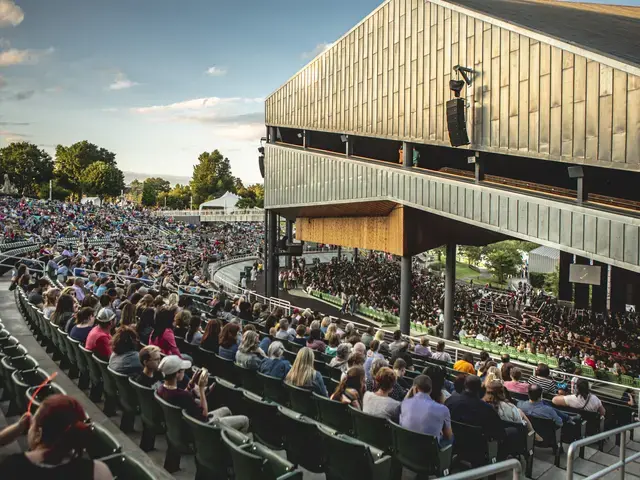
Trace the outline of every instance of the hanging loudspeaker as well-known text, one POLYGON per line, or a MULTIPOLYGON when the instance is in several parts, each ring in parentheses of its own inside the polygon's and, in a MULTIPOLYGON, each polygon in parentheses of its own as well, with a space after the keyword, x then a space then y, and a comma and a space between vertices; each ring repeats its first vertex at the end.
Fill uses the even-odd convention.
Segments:
POLYGON ((259 158, 259 167, 262 178, 264 178, 265 174, 265 170, 264 161, 265 158, 264 155, 260 155, 259 158))
POLYGON ((455 147, 460 146, 467 145, 470 143, 466 129, 465 114, 465 106, 463 98, 455 98, 446 102, 447 118, 449 136, 451 145, 455 147))

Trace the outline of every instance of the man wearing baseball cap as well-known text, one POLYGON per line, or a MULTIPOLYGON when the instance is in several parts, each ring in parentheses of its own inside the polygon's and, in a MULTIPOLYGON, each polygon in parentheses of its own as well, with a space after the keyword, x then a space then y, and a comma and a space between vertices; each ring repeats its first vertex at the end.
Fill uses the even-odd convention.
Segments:
POLYGON ((115 313, 110 308, 103 308, 102 307, 95 318, 96 325, 89 333, 85 344, 86 348, 94 353, 100 358, 108 361, 112 353, 111 342, 111 335, 110 330, 116 317, 115 313))
POLYGON ((232 415, 229 408, 223 407, 209 413, 207 396, 212 388, 208 389, 208 374, 207 370, 201 370, 193 376, 185 391, 179 388, 177 384, 184 379, 185 371, 191 368, 191 362, 176 355, 169 355, 162 360, 158 368, 164 376, 164 383, 158 388, 158 395, 164 400, 186 411, 187 414, 199 420, 213 423, 218 422, 226 425, 232 428, 247 432, 249 427, 249 420, 246 416, 232 415))

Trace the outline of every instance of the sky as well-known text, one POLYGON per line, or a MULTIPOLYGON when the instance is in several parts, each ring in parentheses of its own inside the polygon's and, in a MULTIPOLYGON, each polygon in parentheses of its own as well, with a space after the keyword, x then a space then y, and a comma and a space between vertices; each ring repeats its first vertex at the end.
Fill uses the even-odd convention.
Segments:
MULTIPOLYGON (((189 178, 199 153, 218 149, 231 160, 233 173, 247 183, 261 182, 257 161, 257 148, 264 133, 264 99, 313 58, 377 7, 382 0, 187 0, 180 2, 173 0, 0 0, 0 147, 15 141, 30 141, 54 155, 56 145, 86 140, 115 152, 119 169, 151 176, 171 175, 189 178)), ((640 0, 601 2, 640 5, 640 0)))

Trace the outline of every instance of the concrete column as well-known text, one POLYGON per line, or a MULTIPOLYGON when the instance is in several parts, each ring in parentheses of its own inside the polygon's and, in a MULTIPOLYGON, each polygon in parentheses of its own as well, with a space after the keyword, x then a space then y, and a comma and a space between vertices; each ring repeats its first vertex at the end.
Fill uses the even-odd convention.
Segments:
MULTIPOLYGON (((285 234, 287 237, 289 243, 293 243, 293 221, 287 219, 286 222, 286 230, 285 234)), ((285 256, 286 262, 286 268, 291 270, 292 266, 292 258, 291 256, 287 256, 286 258, 285 256)))
POLYGON ((592 292, 591 309, 596 312, 605 312, 607 308, 608 272, 608 265, 601 262, 594 261, 594 266, 598 266, 601 268, 600 277, 600 285, 592 285, 592 292))
POLYGON ((455 284, 455 275, 457 245, 454 243, 450 243, 446 245, 445 288, 445 298, 444 321, 444 339, 453 340, 454 331, 454 306, 455 284))
MULTIPOLYGON (((589 307, 589 284, 575 283, 574 286, 574 300, 575 308, 580 309, 584 309, 589 307)), ((584 265, 590 265, 590 259, 580 256, 576 256, 575 264, 584 265)))
POLYGON ((338 262, 341 258, 341 253, 342 255, 341 246, 338 246, 337 249, 337 256, 338 262))
POLYGON ((411 143, 407 142, 403 142, 402 144, 403 152, 403 164, 404 168, 412 168, 413 164, 413 146, 411 143))
POLYGON ((264 239, 265 241, 263 253, 263 265, 264 269, 263 273, 264 277, 264 290, 263 292, 264 296, 268 297, 270 292, 269 281, 269 265, 270 261, 269 248, 269 210, 265 209, 264 212, 264 239))
POLYGON ((357 263, 358 259, 358 257, 359 253, 358 248, 354 248, 353 251, 353 259, 354 263, 357 263))
POLYGON ((307 130, 304 130, 303 133, 303 148, 309 148, 311 137, 311 132, 307 130))
POLYGON ((268 240, 269 248, 269 269, 268 273, 269 279, 269 286, 268 297, 278 297, 278 283, 279 263, 279 259, 276 255, 278 224, 279 226, 278 215, 273 210, 269 210, 269 242, 268 240))
POLYGON ((348 135, 346 135, 345 149, 345 153, 347 157, 353 155, 354 147, 354 138, 348 135))
POLYGON ((410 308, 412 293, 412 284, 411 286, 412 272, 411 268, 412 262, 412 257, 409 255, 404 255, 401 259, 401 274, 400 297, 400 329, 402 333, 407 335, 410 334, 410 308))
POLYGON ((475 183, 479 183, 485 180, 485 165, 484 158, 481 156, 477 156, 475 159, 475 183))
POLYGON ((268 142, 273 144, 276 143, 277 137, 277 132, 276 127, 271 126, 269 127, 268 128, 268 142))
POLYGON ((572 285, 569 281, 569 273, 570 265, 572 262, 573 255, 562 251, 560 252, 559 271, 558 299, 564 301, 573 301, 573 292, 572 285))

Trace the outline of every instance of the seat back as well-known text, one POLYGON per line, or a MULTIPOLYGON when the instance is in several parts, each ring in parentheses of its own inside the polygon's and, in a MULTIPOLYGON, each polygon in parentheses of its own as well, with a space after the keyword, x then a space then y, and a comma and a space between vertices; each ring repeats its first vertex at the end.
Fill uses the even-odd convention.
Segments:
POLYGON ((211 375, 217 375, 220 373, 216 369, 217 365, 216 358, 216 352, 199 347, 198 352, 198 356, 200 359, 200 365, 207 368, 211 375))
POLYGON ((155 391, 154 397, 160 406, 163 412, 166 424, 167 432, 167 439, 171 447, 182 453, 191 453, 189 446, 192 442, 192 438, 189 430, 182 416, 182 409, 167 402, 163 399, 155 391))
POLYGON ((102 426, 97 424, 91 424, 91 434, 89 442, 85 449, 88 456, 93 459, 98 459, 120 453, 122 451, 122 447, 112 434, 102 426))
POLYGON ((586 435, 591 436, 604 431, 604 418, 597 412, 593 412, 587 411, 580 409, 576 409, 568 407, 560 407, 558 409, 574 415, 579 414, 586 423, 586 435))
POLYGON ((262 386, 262 382, 258 379, 257 375, 257 371, 246 368, 234 363, 235 377, 239 380, 239 384, 245 389, 250 391, 258 395, 262 396, 263 392, 262 386))
POLYGON ((156 476, 143 465, 131 457, 126 455, 118 454, 100 459, 106 464, 114 478, 120 480, 130 479, 143 480, 154 480, 156 476))
POLYGON ((225 359, 216 354, 216 370, 215 368, 216 375, 236 385, 239 383, 234 365, 234 361, 225 359))
POLYGON ((357 408, 349 407, 349 412, 352 418, 353 430, 356 438, 377 448, 388 453, 392 452, 392 441, 389 421, 385 418, 374 416, 363 412, 357 408))
POLYGON ((12 397, 16 395, 13 388, 14 384, 11 378, 14 371, 31 370, 39 367, 38 363, 34 358, 29 355, 21 355, 23 356, 14 357, 4 356, 0 361, 0 370, 2 373, 3 384, 8 394, 12 397))
POLYGON ((281 430, 281 426, 277 418, 278 407, 275 403, 266 402, 251 393, 243 391, 247 414, 251 423, 251 430, 257 440, 270 448, 278 450, 282 449, 283 445, 283 434, 281 430))
POLYGON ((497 459, 497 442, 489 439, 485 434, 481 427, 466 424, 453 421, 451 422, 455 440, 454 445, 455 453, 462 459, 468 462, 474 467, 494 463, 497 459))
POLYGON ((90 377, 92 385, 98 385, 102 383, 102 375, 99 367, 93 356, 93 352, 87 349, 83 346, 79 345, 80 350, 86 361, 89 368, 90 377))
POLYGON ((320 473, 324 472, 324 456, 323 452, 318 451, 318 447, 322 445, 317 425, 312 421, 304 418, 294 412, 287 410, 282 407, 278 407, 278 418, 283 434, 284 445, 287 452, 287 457, 292 463, 297 464, 310 471, 316 473, 320 473))
POLYGON ((76 351, 73 347, 71 343, 69 335, 65 332, 61 331, 60 335, 65 347, 66 355, 69 361, 73 365, 77 365, 78 361, 76 357, 77 356, 76 351))
POLYGON ((214 377, 215 385, 213 391, 213 396, 211 397, 216 408, 225 406, 233 409, 234 414, 241 414, 244 412, 245 408, 242 390, 234 385, 225 380, 218 377, 214 377))
POLYGON ((14 344, 16 345, 6 346, 0 353, 0 358, 3 358, 4 356, 13 357, 17 357, 29 354, 28 351, 23 345, 19 344, 14 344))
POLYGON ((101 373, 102 379, 103 381, 105 394, 109 397, 116 398, 118 397, 118 390, 117 385, 115 379, 109 370, 108 365, 109 365, 108 361, 103 360, 93 353, 92 357, 95 363, 98 367, 101 373))
POLYGON ((283 380, 276 377, 269 376, 261 373, 257 373, 257 378, 261 381, 262 385, 263 396, 268 399, 281 405, 286 406, 288 403, 288 394, 285 389, 283 380))
POLYGON ((284 381, 284 387, 288 394, 289 402, 291 409, 301 414, 314 419, 317 418, 318 413, 316 404, 313 399, 311 390, 304 388, 294 386, 284 381))
POLYGON ((431 475, 442 476, 448 474, 451 458, 451 446, 441 450, 439 447, 437 438, 432 436, 406 429, 391 420, 390 422, 393 450, 396 459, 405 467, 421 475, 431 475))
POLYGON ((130 383, 127 375, 119 373, 108 367, 107 369, 110 376, 115 382, 120 403, 125 411, 135 414, 138 410, 138 399, 133 387, 130 383))
POLYGON ((73 350, 77 364, 80 374, 84 376, 89 375, 89 366, 85 357, 80 348, 81 345, 79 341, 71 337, 67 337, 68 339, 69 348, 73 350))
POLYGON ((18 409, 20 413, 26 412, 27 407, 26 398, 26 392, 28 388, 39 385, 49 377, 48 373, 40 368, 36 368, 34 369, 21 371, 17 370, 12 373, 11 379, 13 384, 14 396, 18 409))
POLYGON ((349 411, 348 405, 337 401, 332 400, 326 397, 319 395, 314 392, 312 395, 314 402, 315 400, 318 415, 317 419, 324 424, 342 433, 351 434, 353 430, 352 420, 349 411))
MULTIPOLYGON (((221 430, 227 428, 222 425, 208 424, 192 417, 183 411, 182 414, 185 421, 192 434, 195 444, 195 454, 198 468, 205 468, 207 475, 202 476, 209 478, 227 478, 229 469, 233 466, 221 436, 221 430)), ((238 437, 236 443, 238 444, 250 442, 250 438, 238 431, 233 429, 228 429, 230 434, 238 437)))
POLYGON ((159 403, 155 401, 154 395, 155 389, 141 385, 136 382, 132 379, 129 379, 129 382, 135 392, 140 408, 141 419, 146 427, 160 433, 165 430, 164 421, 164 415, 159 403))
POLYGON ((33 398, 30 414, 34 415, 42 402, 48 397, 52 395, 59 394, 66 395, 66 391, 63 390, 60 386, 55 383, 49 383, 49 384, 40 389, 39 386, 34 386, 27 389, 25 395, 27 406, 33 398), (38 391, 37 395, 35 395, 37 389, 38 391))
POLYGON ((324 446, 327 478, 339 480, 348 480, 358 478, 373 478, 373 465, 374 461, 370 449, 363 443, 355 441, 349 437, 344 435, 335 435, 323 428, 319 427, 320 436, 324 446))
POLYGON ((553 420, 527 415, 532 425, 535 432, 542 438, 542 442, 537 442, 536 446, 543 448, 555 448, 559 445, 560 437, 559 439, 560 427, 556 426, 553 420))

